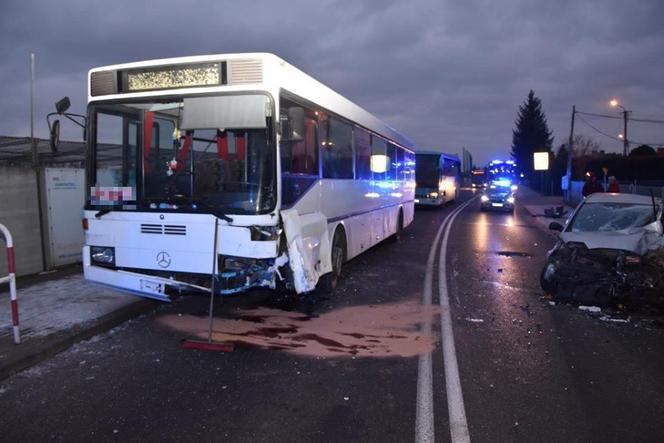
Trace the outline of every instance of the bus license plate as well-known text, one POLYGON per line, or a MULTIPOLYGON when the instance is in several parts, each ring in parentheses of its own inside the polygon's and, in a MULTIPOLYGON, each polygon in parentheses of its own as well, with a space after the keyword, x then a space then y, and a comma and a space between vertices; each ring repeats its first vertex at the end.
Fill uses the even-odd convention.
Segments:
POLYGON ((492 203, 492 206, 495 207, 503 207, 503 204, 501 203, 492 203))
POLYGON ((145 280, 141 279, 140 282, 140 286, 142 291, 144 291, 154 293, 163 294, 164 292, 164 284, 148 280, 145 280))

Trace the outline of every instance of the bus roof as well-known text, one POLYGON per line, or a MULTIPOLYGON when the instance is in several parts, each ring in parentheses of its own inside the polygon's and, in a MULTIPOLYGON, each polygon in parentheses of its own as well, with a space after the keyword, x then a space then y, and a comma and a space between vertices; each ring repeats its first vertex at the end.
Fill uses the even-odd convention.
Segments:
POLYGON ((237 54, 223 54, 159 59, 105 66, 91 69, 88 75, 88 102, 103 100, 111 100, 154 97, 177 94, 182 95, 221 92, 235 92, 265 90, 276 96, 283 90, 296 95, 340 116, 352 121, 409 149, 414 149, 414 143, 406 136, 385 123, 375 116, 274 54, 268 53, 241 53, 237 54), (187 68, 208 63, 223 65, 222 83, 209 86, 182 86, 153 90, 118 92, 120 79, 128 72, 154 71, 157 67, 187 68))

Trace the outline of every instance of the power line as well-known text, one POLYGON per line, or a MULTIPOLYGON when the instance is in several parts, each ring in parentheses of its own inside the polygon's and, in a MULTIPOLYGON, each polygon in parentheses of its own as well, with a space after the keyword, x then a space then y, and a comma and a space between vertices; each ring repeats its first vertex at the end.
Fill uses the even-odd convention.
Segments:
MULTIPOLYGON (((618 141, 622 141, 621 139, 610 135, 602 131, 591 124, 586 120, 583 117, 579 116, 579 119, 587 125, 599 133, 611 139, 618 141)), ((579 114, 578 110, 576 114, 579 114)))
MULTIPOLYGON (((597 117, 621 120, 625 117, 622 117, 611 115, 592 113, 580 111, 576 111, 576 114, 580 114, 597 117)), ((664 124, 664 120, 638 118, 630 117, 629 121, 660 124, 664 124)), ((627 111, 630 112, 632 111, 627 111)))
POLYGON ((623 117, 615 116, 600 114, 586 112, 580 111, 576 111, 576 114, 580 114, 592 116, 606 118, 623 120, 623 117))
POLYGON ((646 119, 629 118, 629 121, 633 121, 649 123, 664 124, 664 120, 646 119))
MULTIPOLYGON (((600 130, 591 124, 586 120, 582 117, 579 116, 579 119, 587 125, 599 133, 613 140, 618 141, 623 141, 622 139, 612 136, 600 130)), ((633 140, 628 140, 628 145, 637 145, 664 146, 664 143, 649 143, 633 140)))

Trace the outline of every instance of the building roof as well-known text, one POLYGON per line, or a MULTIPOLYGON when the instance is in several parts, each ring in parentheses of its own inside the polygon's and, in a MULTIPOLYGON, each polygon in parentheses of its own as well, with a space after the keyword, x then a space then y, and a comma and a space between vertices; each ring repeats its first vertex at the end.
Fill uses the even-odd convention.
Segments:
MULTIPOLYGON (((49 141, 42 139, 36 139, 39 165, 44 166, 62 166, 66 165, 84 167, 85 159, 86 146, 84 142, 61 141, 58 148, 58 152, 53 152, 50 147, 49 141)), ((30 137, 16 137, 0 136, 0 165, 20 165, 27 166, 32 165, 32 143, 30 137)))

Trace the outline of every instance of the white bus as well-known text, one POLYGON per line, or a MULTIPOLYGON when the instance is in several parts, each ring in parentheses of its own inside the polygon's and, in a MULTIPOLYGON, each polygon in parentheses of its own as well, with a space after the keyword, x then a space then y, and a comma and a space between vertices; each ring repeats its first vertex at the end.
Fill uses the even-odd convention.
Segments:
POLYGON ((85 278, 141 295, 167 301, 173 293, 186 289, 210 290, 213 274, 217 294, 231 294, 252 288, 282 285, 304 294, 318 286, 329 292, 335 288, 343 263, 388 237, 396 238, 414 220, 415 158, 411 141, 366 111, 273 54, 246 53, 166 59, 101 67, 89 71, 88 108, 88 194, 84 212, 85 243, 83 257, 85 278))
POLYGON ((418 150, 416 156, 416 203, 420 205, 432 205, 441 206, 447 202, 455 200, 458 196, 459 189, 460 161, 457 156, 450 155, 437 151, 422 151, 418 150))

